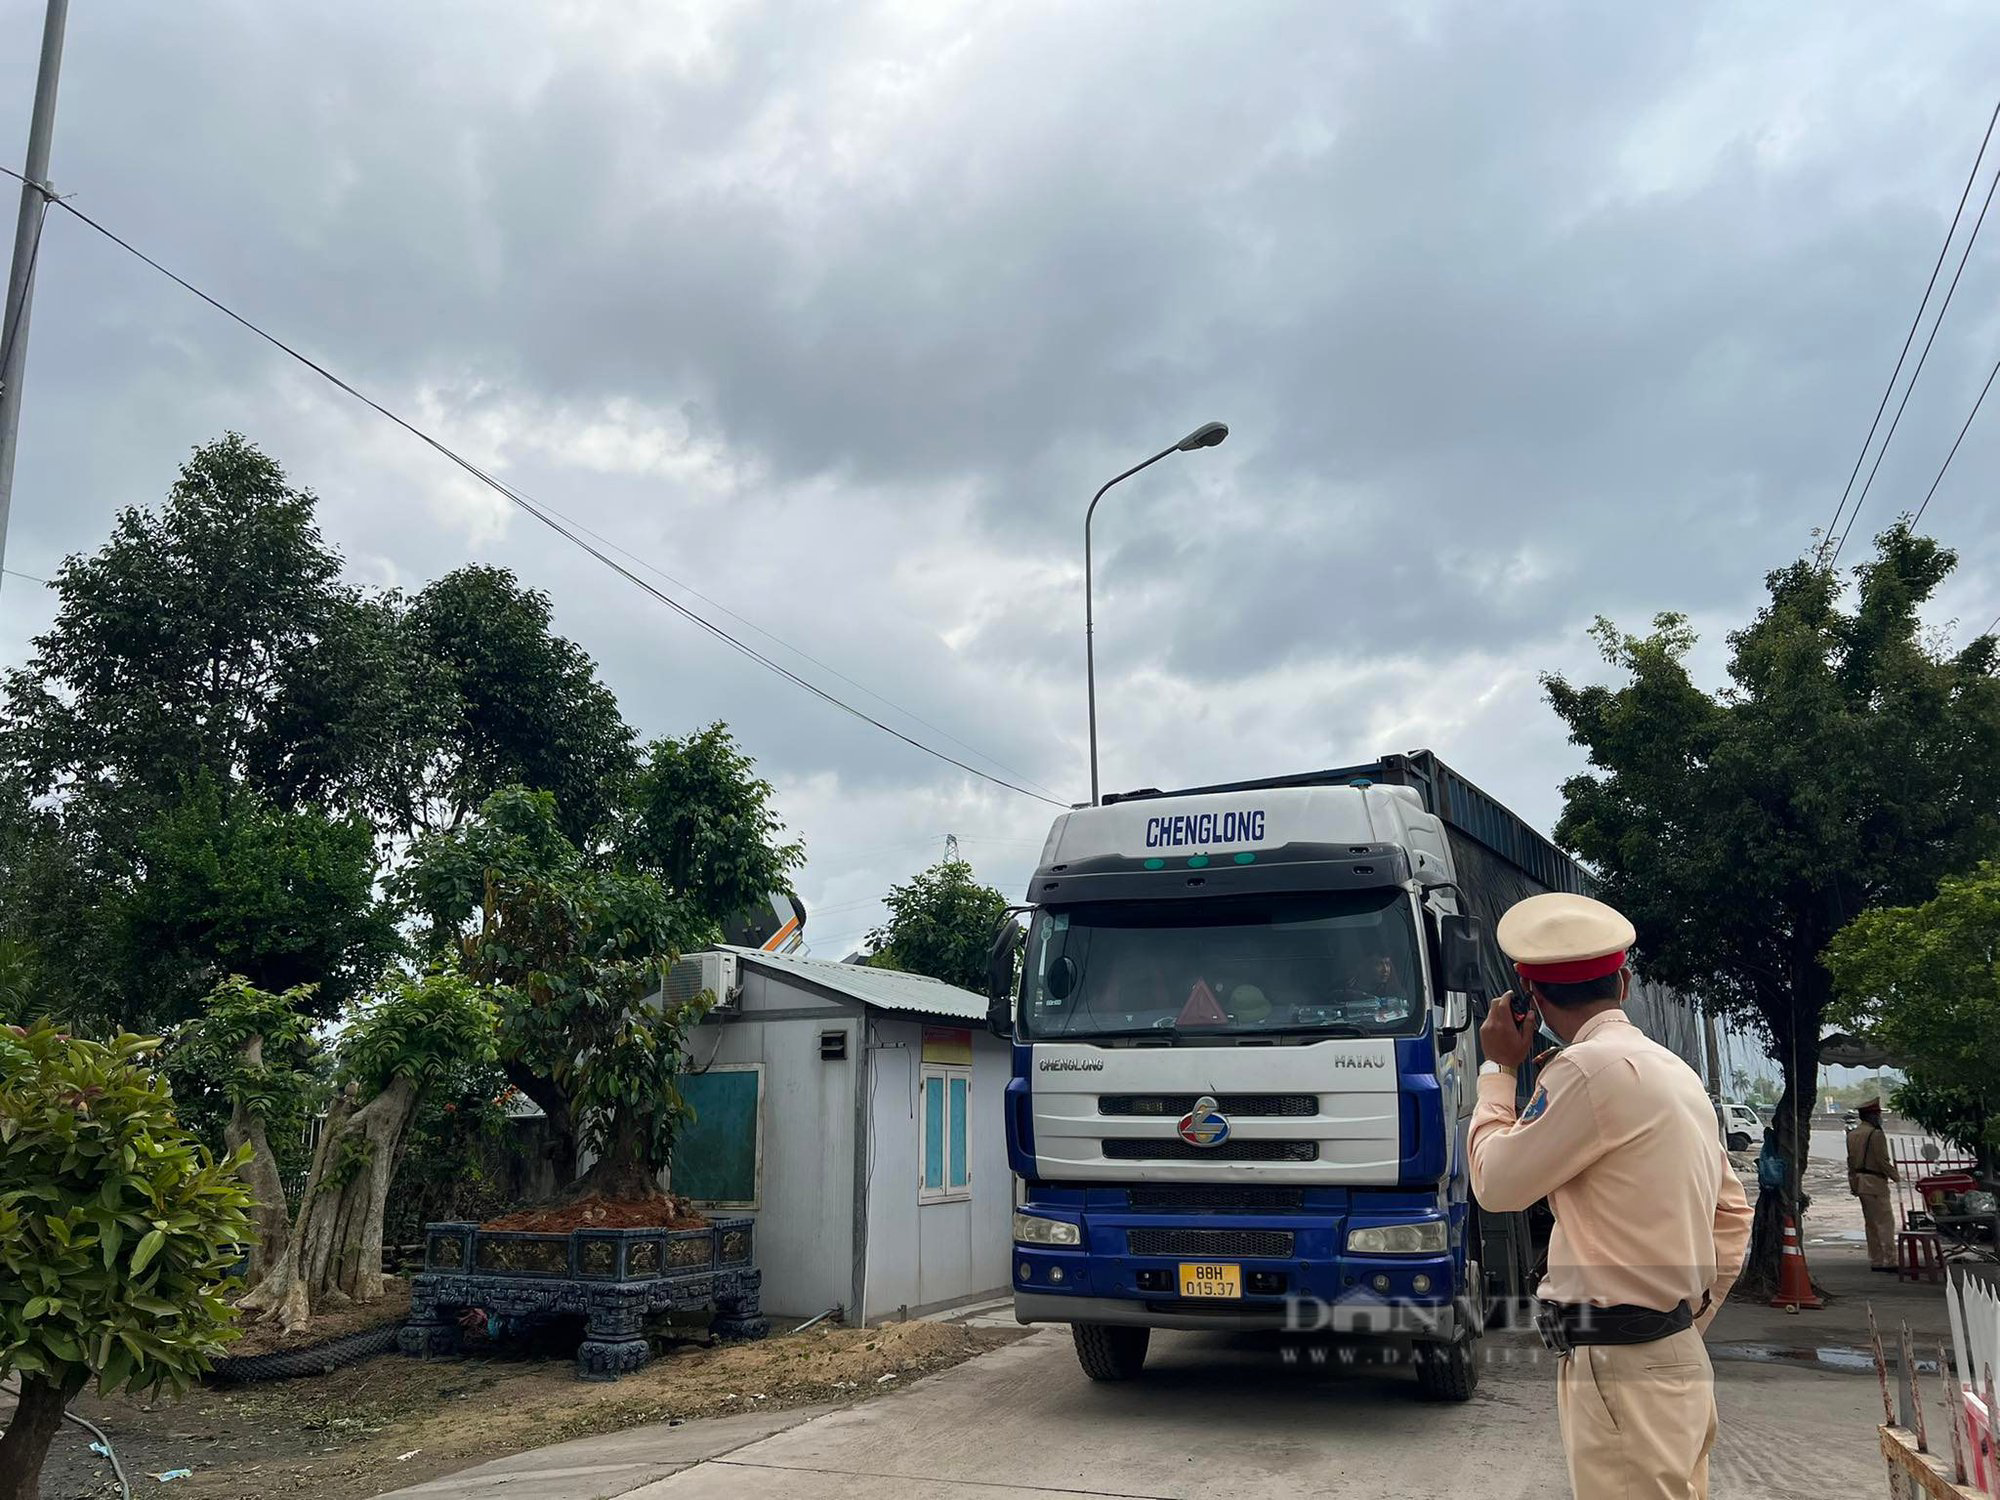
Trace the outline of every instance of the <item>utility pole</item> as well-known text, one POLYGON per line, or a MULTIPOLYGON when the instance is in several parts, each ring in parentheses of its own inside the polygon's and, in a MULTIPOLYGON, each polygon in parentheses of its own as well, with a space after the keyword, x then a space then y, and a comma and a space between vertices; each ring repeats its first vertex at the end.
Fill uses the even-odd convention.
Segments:
POLYGON ((0 564, 4 564, 35 266, 40 235, 52 193, 47 181, 68 0, 48 0, 36 87, 13 252, 0 331, 0 564))
POLYGON ((1726 1082, 1722 1076, 1719 1039, 1716 1019, 1712 1011, 1704 1005, 1703 1017, 1705 1052, 1711 1094, 1719 1101, 1727 1096, 1726 1082))

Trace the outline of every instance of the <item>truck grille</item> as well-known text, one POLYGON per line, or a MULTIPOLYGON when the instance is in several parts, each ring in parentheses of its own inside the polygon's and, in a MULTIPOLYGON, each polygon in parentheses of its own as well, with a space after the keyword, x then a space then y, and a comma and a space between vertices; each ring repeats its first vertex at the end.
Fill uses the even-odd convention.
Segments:
POLYGON ((1303 1191, 1295 1188, 1224 1184, 1198 1185, 1182 1186, 1133 1186, 1127 1190, 1127 1203, 1133 1207, 1226 1210, 1273 1210, 1296 1209, 1303 1207, 1303 1191))
POLYGON ((1182 1255, 1212 1257, 1289 1257, 1293 1254, 1294 1235, 1291 1231, 1214 1229, 1132 1229, 1127 1232, 1128 1252, 1134 1255, 1182 1255))
POLYGON ((1318 1160, 1318 1143, 1313 1141, 1233 1140, 1211 1147, 1198 1147, 1177 1139, 1118 1139, 1102 1141, 1100 1150, 1107 1159, 1129 1161, 1256 1162, 1309 1162, 1318 1160))
MULTIPOLYGON (((1310 1117, 1318 1114, 1318 1097, 1311 1093, 1283 1094, 1231 1094, 1214 1096, 1221 1112, 1234 1117, 1310 1117)), ((1098 1112, 1101 1116, 1177 1118, 1190 1112, 1202 1094, 1180 1094, 1099 1096, 1098 1112)))

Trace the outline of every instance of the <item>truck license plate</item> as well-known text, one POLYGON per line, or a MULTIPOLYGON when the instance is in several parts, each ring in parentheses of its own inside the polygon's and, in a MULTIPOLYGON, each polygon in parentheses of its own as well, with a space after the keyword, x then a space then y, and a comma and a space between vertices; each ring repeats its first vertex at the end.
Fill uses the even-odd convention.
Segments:
POLYGON ((1179 1278, 1182 1297, 1192 1299, 1216 1298, 1227 1299, 1240 1299, 1242 1295, 1241 1270, 1238 1264, 1207 1262, 1179 1263, 1179 1278))

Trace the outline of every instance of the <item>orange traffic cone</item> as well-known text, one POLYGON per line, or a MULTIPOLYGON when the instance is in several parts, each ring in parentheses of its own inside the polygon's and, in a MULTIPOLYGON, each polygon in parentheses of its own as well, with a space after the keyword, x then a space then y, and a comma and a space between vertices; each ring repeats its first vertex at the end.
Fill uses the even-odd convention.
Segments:
POLYGON ((1824 1304, 1814 1292, 1801 1246, 1795 1221, 1788 1213, 1784 1221, 1779 1287, 1769 1305, 1796 1311, 1800 1309, 1819 1310, 1824 1304))

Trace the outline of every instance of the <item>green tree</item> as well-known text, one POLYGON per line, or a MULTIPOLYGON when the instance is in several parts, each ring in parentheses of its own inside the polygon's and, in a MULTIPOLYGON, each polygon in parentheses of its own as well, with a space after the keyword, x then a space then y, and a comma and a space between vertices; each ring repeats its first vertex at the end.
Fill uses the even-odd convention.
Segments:
POLYGON ((46 1451, 69 1401, 95 1376, 100 1392, 166 1387, 180 1394, 205 1369, 233 1325, 223 1292, 248 1227, 248 1195, 231 1163, 218 1163, 176 1122, 166 1082, 143 1064, 155 1042, 126 1034, 106 1044, 69 1037, 42 1021, 30 1028, 0 1027, 0 1374, 20 1377, 20 1399, 0 1444, 0 1500, 34 1500, 46 1451))
POLYGON ((1986 861, 1968 876, 1944 878, 1932 899, 1913 906, 1879 908, 1861 913, 1834 938, 1824 957, 1837 986, 1830 1018, 1879 1044, 1907 1070, 1918 1107, 1935 1114, 1926 1101, 1939 1100, 1946 1116, 1963 1118, 1966 1126, 1953 1134, 1992 1165, 1994 1124, 2000 1124, 2000 862, 1986 861))
POLYGON ((250 789, 227 791, 204 771, 135 838, 131 871, 107 902, 108 943, 127 990, 122 1012, 169 1024, 187 1019, 218 980, 237 972, 263 990, 289 992, 318 1017, 333 1017, 372 983, 401 946, 391 911, 376 895, 375 831, 358 812, 336 818, 313 808, 285 811, 250 789))
POLYGON ((666 1010, 656 998, 666 966, 681 950, 715 940, 715 925, 670 894, 653 876, 595 868, 561 830, 553 795, 514 786, 497 793, 462 827, 420 840, 397 884, 435 946, 444 948, 493 998, 500 1012, 500 1059, 509 1079, 544 1110, 557 1144, 557 1181, 569 1183, 582 1150, 597 1158, 570 1191, 631 1200, 661 1196, 656 1179, 670 1157, 674 1129, 685 1112, 677 1087, 685 1033, 707 1003, 666 1010))
MULTIPOLYGON (((1831 938, 1864 909, 1916 900, 1993 845, 2000 816, 2000 689, 1994 638, 1982 637, 1955 653, 1934 648, 1921 633, 1917 612, 1955 565, 1955 555, 1899 523, 1877 538, 1877 556, 1855 570, 1859 590, 1851 609, 1833 571, 1801 561, 1768 577, 1769 601, 1748 626, 1730 635, 1729 689, 1714 695, 1695 684, 1684 661, 1695 639, 1683 616, 1660 615, 1650 636, 1626 636, 1601 619, 1594 631, 1607 660, 1628 678, 1616 688, 1545 679, 1551 702, 1594 768, 1568 782, 1556 838, 1601 873, 1606 897, 1634 920, 1647 974, 1762 1028, 1785 1082, 1775 1118, 1780 1146, 1798 1184, 1815 1097, 1822 1020, 1834 990, 1821 956, 1831 938)), ((1758 1221, 1746 1284, 1774 1280, 1780 1243, 1776 1223, 1758 1221)))
POLYGON ((946 859, 901 885, 893 886, 884 901, 891 913, 886 923, 869 935, 875 965, 932 976, 979 994, 985 990, 987 964, 997 926, 1009 904, 999 890, 977 883, 969 862, 946 859))
POLYGON ((618 858, 629 868, 655 876, 692 911, 718 925, 763 901, 774 892, 789 892, 792 874, 805 862, 803 845, 784 841, 785 827, 769 804, 774 788, 755 774, 753 760, 739 750, 726 726, 717 722, 680 739, 664 738, 649 745, 627 796, 627 809, 617 846, 618 858))
POLYGON ((308 996, 305 986, 275 994, 258 988, 240 975, 231 975, 215 985, 203 1002, 200 1016, 177 1033, 161 1061, 174 1088, 180 1118, 191 1125, 203 1110, 222 1113, 219 1135, 230 1155, 242 1157, 241 1174, 253 1193, 252 1240, 247 1275, 253 1282, 284 1255, 289 1238, 290 1214, 283 1186, 285 1168, 304 1138, 309 1118, 324 1091, 313 1064, 318 1050, 306 1015, 308 996), (289 1148, 283 1160, 271 1144, 273 1134, 289 1148))
POLYGON ((339 1089, 328 1111, 284 1252, 240 1304, 245 1311, 267 1314, 291 1332, 326 1307, 378 1301, 383 1296, 382 1251, 387 1199, 405 1151, 409 1126, 427 1088, 494 1054, 496 1017, 489 999, 462 974, 443 971, 397 978, 380 997, 362 1006, 339 1041, 339 1089))
POLYGON ((636 764, 630 729, 587 652, 551 631, 552 605, 546 593, 523 587, 508 569, 467 565, 435 581, 411 599, 399 625, 406 697, 398 771, 383 810, 392 827, 410 835, 456 828, 496 791, 513 784, 553 793, 565 837, 588 848, 606 828, 636 764))
POLYGON ((24 666, 7 674, 0 723, 0 782, 8 820, 22 836, 9 853, 0 923, 37 955, 38 1007, 94 1024, 139 1027, 186 1014, 211 983, 234 968, 274 990, 314 981, 321 1004, 332 1008, 378 960, 384 926, 374 917, 367 829, 351 820, 381 778, 380 755, 394 740, 400 677, 381 609, 339 581, 340 560, 316 531, 313 496, 290 486, 277 463, 234 434, 195 451, 158 510, 125 509, 97 553, 69 558, 56 574, 57 614, 24 666))
POLYGON ((280 465, 236 434, 194 451, 159 511, 121 511, 110 539, 95 555, 67 559, 56 575, 57 614, 26 665, 6 675, 6 754, 32 795, 65 795, 106 835, 111 823, 144 824, 203 769, 221 786, 244 782, 276 795, 283 805, 338 801, 369 762, 373 727, 358 714, 301 712, 299 694, 359 675, 330 657, 360 596, 339 582, 340 558, 318 535, 312 495, 289 486, 280 465), (290 772, 295 763, 315 768, 307 785, 290 772))

